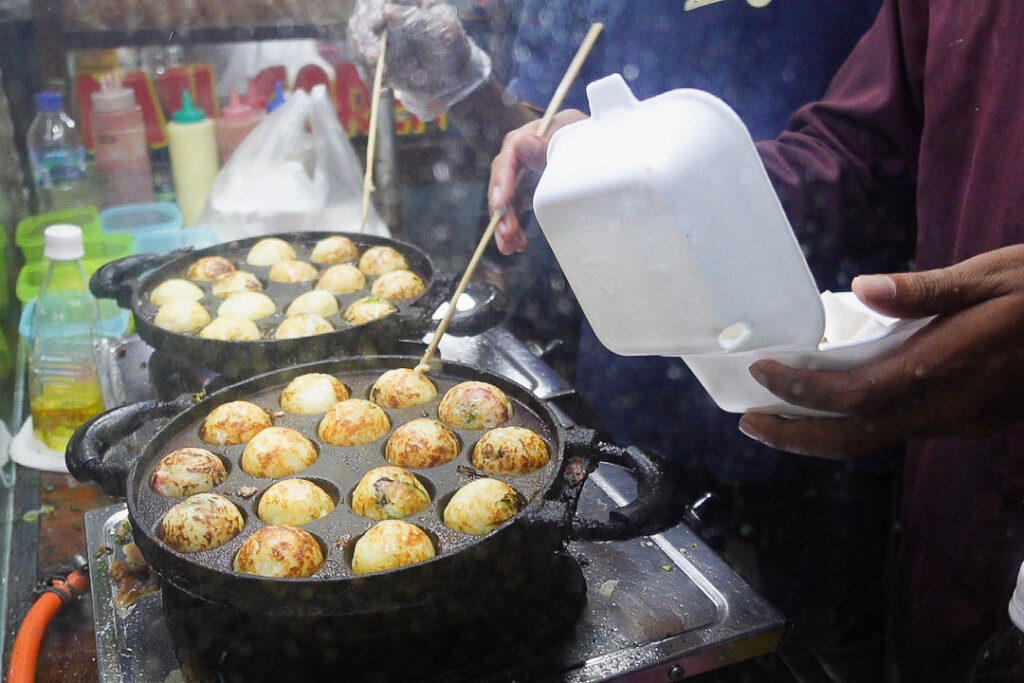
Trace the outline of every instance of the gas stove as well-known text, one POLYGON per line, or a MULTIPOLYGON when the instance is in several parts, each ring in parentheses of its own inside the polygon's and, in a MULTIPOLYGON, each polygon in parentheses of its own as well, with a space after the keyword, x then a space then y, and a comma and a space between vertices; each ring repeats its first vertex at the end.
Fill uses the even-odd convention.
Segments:
MULTIPOLYGON (((638 680, 677 680, 775 650, 784 628, 783 617, 760 597, 684 523, 661 534, 625 542, 607 543, 574 542, 568 545, 569 573, 582 576, 580 591, 584 599, 578 618, 540 644, 528 641, 471 661, 451 660, 429 674, 438 680, 489 681, 551 679, 574 681, 609 680, 633 674, 638 680)), ((112 562, 124 556, 116 538, 128 513, 122 504, 87 512, 85 519, 92 574, 92 596, 96 627, 98 666, 101 682, 186 680, 164 606, 180 595, 146 594, 124 609, 114 605, 115 586, 108 572, 112 562)), ((537 397, 550 401, 567 422, 572 418, 556 408, 573 395, 572 388, 503 327, 469 338, 446 337, 439 346, 442 357, 486 367, 528 387, 537 397)), ((603 464, 589 478, 580 501, 581 513, 598 518, 635 497, 635 484, 625 469, 603 464)), ((135 338, 127 338, 111 349, 130 401, 152 398, 152 391, 144 377, 151 350, 135 338)))

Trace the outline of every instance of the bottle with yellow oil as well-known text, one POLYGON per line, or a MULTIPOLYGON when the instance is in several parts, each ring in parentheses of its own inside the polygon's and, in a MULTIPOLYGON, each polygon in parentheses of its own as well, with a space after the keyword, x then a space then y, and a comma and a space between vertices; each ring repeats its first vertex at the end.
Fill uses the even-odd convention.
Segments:
POLYGON ((73 225, 57 225, 46 228, 44 256, 51 262, 36 299, 33 320, 33 335, 29 358, 29 399, 35 435, 52 450, 63 451, 76 428, 104 408, 96 360, 98 316, 97 303, 89 291, 85 274, 80 261, 84 253, 81 229, 73 225))

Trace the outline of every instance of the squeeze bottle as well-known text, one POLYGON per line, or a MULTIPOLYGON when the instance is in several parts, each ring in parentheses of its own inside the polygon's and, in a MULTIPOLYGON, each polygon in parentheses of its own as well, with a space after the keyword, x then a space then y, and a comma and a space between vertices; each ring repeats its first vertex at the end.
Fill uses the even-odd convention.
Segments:
POLYGON ((142 108, 136 101, 134 91, 121 85, 116 73, 106 73, 101 80, 101 89, 92 94, 92 127, 95 143, 94 152, 99 179, 103 207, 129 204, 151 203, 154 197, 152 176, 142 108))
POLYGON ((97 303, 89 291, 85 274, 80 261, 84 253, 81 230, 78 226, 61 224, 48 227, 45 231, 45 257, 51 262, 35 302, 29 360, 29 399, 34 431, 38 438, 52 450, 63 451, 76 428, 93 416, 103 411, 104 407, 96 359, 96 335, 99 317, 97 303))
POLYGON ((174 114, 167 127, 172 170, 178 204, 183 216, 184 226, 191 227, 197 225, 204 211, 210 192, 218 171, 217 148, 214 121, 205 117, 203 111, 194 105, 190 92, 186 90, 183 94, 182 108, 174 114))
POLYGON ((26 145, 34 180, 40 212, 60 211, 93 203, 86 164, 85 149, 75 122, 63 109, 63 99, 61 93, 48 91, 36 94, 34 99, 37 112, 27 131, 26 145))
POLYGON ((216 121, 216 133, 219 158, 221 166, 225 165, 234 151, 242 141, 261 121, 262 113, 241 101, 236 89, 232 89, 230 105, 223 108, 221 117, 216 121))

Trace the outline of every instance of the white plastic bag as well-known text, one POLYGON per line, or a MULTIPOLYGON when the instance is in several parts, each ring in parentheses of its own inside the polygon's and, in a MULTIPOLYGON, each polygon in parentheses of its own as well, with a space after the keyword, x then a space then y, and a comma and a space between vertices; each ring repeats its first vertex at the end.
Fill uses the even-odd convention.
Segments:
MULTIPOLYGON (((316 230, 358 233, 361 214, 362 190, 362 166, 339 122, 325 87, 317 85, 310 94, 296 90, 282 106, 266 117, 241 143, 215 181, 204 222, 224 240, 284 232, 316 230)), ((371 208, 365 232, 390 237, 389 229, 371 208)))

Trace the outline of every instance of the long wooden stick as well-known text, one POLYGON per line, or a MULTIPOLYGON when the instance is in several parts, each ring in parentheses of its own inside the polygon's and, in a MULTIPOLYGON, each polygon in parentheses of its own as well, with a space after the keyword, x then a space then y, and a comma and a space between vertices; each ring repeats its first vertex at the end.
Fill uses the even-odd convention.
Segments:
POLYGON ((362 209, 360 228, 360 233, 364 233, 368 219, 372 193, 374 189, 373 174, 376 144, 378 133, 377 129, 383 77, 387 39, 388 35, 386 28, 381 35, 379 51, 371 96, 369 125, 366 156, 366 165, 364 177, 362 209))
MULTIPOLYGON (((495 210, 459 283, 449 303, 448 309, 439 324, 430 343, 415 370, 421 373, 428 371, 430 362, 442 337, 447 330, 456 309, 457 301, 464 292, 478 265, 488 244, 492 238, 497 225, 508 212, 508 208, 503 206, 495 210)), ((593 24, 585 37, 556 90, 541 120, 536 132, 541 136, 545 136, 554 116, 561 107, 564 100, 603 28, 603 24, 598 22, 593 24)))

